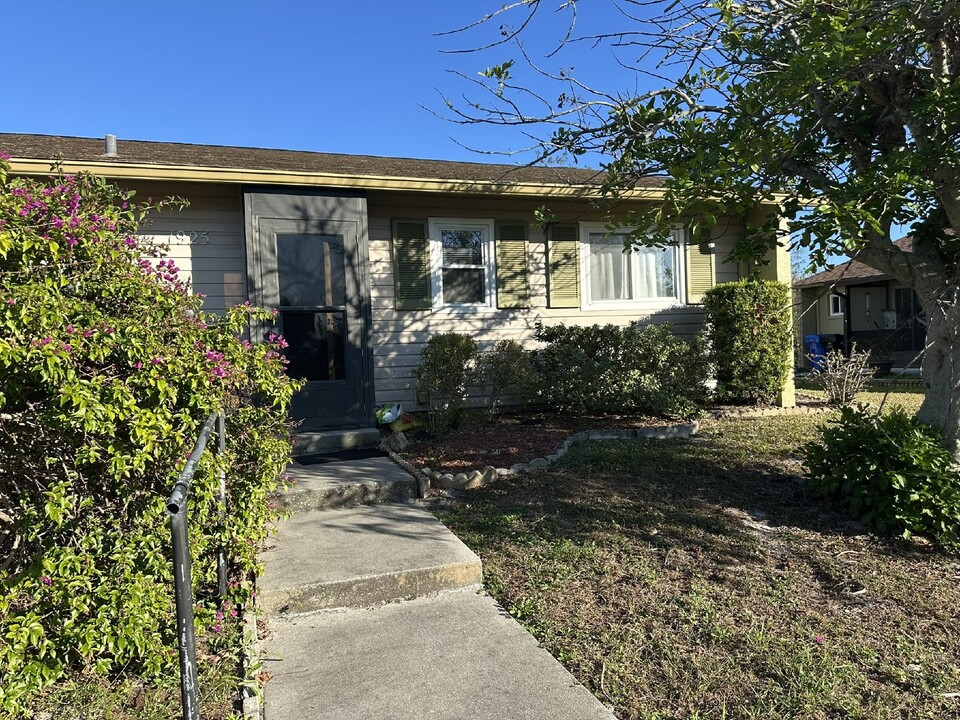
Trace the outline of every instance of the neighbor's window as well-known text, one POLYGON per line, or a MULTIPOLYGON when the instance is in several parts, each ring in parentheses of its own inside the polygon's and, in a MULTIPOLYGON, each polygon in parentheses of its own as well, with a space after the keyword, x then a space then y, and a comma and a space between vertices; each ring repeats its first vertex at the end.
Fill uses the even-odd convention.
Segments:
POLYGON ((843 298, 837 295, 830 294, 829 315, 833 317, 843 316, 843 298))
POLYGON ((609 235, 602 231, 585 228, 581 236, 585 294, 585 305, 605 306, 624 305, 668 305, 679 300, 680 295, 679 280, 679 254, 675 246, 664 249, 641 247, 624 252, 625 232, 609 235))
POLYGON ((434 307, 452 306, 462 308, 492 306, 493 250, 493 221, 432 219, 430 225, 432 278, 434 291, 434 307))

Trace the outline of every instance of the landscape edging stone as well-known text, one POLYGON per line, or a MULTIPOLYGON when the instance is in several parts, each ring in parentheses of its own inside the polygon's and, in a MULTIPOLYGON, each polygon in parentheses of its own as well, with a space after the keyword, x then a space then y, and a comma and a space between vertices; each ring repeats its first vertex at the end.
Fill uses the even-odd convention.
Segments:
POLYGON ((483 470, 457 474, 445 473, 427 468, 419 470, 400 458, 391 453, 391 457, 417 478, 425 477, 429 488, 433 487, 456 490, 471 489, 488 485, 500 478, 542 469, 558 461, 576 444, 588 441, 618 439, 686 439, 696 434, 699 429, 699 422, 693 422, 674 425, 621 430, 617 429, 597 429, 578 432, 568 437, 556 451, 548 456, 535 458, 525 463, 514 464, 509 468, 496 468, 487 465, 483 470))

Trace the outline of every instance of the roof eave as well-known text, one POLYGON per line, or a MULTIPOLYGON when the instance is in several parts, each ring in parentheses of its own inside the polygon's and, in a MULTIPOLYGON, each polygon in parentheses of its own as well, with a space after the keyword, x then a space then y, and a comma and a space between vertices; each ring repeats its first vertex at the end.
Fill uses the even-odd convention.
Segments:
MULTIPOLYGON (((176 181, 210 183, 255 184, 286 186, 305 186, 415 192, 574 198, 599 197, 599 188, 595 185, 472 180, 379 176, 255 169, 202 167, 196 166, 136 163, 119 163, 104 161, 75 161, 64 160, 58 164, 64 173, 86 172, 115 179, 176 181)), ((13 173, 25 175, 46 175, 50 173, 53 160, 37 158, 14 158, 9 161, 13 173)), ((664 192, 662 188, 638 188, 623 194, 625 199, 638 200, 662 199, 664 192)))
POLYGON ((810 289, 825 288, 835 286, 839 287, 874 284, 880 284, 892 281, 894 278, 884 275, 877 275, 875 276, 860 276, 829 279, 815 282, 808 282, 800 281, 793 286, 799 289, 810 289))

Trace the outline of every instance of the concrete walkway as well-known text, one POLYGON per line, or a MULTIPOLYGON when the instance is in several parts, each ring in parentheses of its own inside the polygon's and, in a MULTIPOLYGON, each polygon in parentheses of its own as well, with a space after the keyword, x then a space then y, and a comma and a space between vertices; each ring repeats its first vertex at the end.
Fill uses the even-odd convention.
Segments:
POLYGON ((263 647, 264 669, 273 675, 265 689, 265 720, 409 720, 419 718, 489 720, 612 720, 614 715, 584 688, 516 622, 482 591, 481 561, 417 501, 394 499, 415 488, 415 481, 386 457, 300 467, 294 464, 289 471, 299 481, 284 501, 295 513, 281 525, 272 546, 264 553, 265 571, 257 584, 269 631, 263 647))

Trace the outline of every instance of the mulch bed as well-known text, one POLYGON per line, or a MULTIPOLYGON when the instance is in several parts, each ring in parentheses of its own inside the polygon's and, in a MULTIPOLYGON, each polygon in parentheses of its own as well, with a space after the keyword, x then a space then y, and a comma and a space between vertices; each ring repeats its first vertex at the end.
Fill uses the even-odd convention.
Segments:
POLYGON ((540 412, 506 413, 489 418, 485 417, 467 422, 446 436, 435 438, 415 433, 407 436, 414 442, 401 455, 419 468, 427 467, 442 472, 456 473, 481 470, 486 466, 507 467, 555 453, 568 437, 580 431, 602 429, 623 429, 674 425, 675 421, 641 415, 571 415, 542 411, 540 412))
MULTIPOLYGON (((401 455, 414 466, 421 468, 427 467, 443 473, 457 473, 481 470, 487 466, 507 468, 555 453, 572 434, 587 430, 611 430, 675 425, 680 421, 642 415, 576 415, 544 411, 526 411, 472 419, 444 437, 432 437, 423 432, 407 434, 412 443, 401 455)), ((821 399, 809 395, 797 394, 798 405, 811 407, 825 405, 821 399)), ((744 406, 718 406, 712 410, 743 410, 744 406)))

